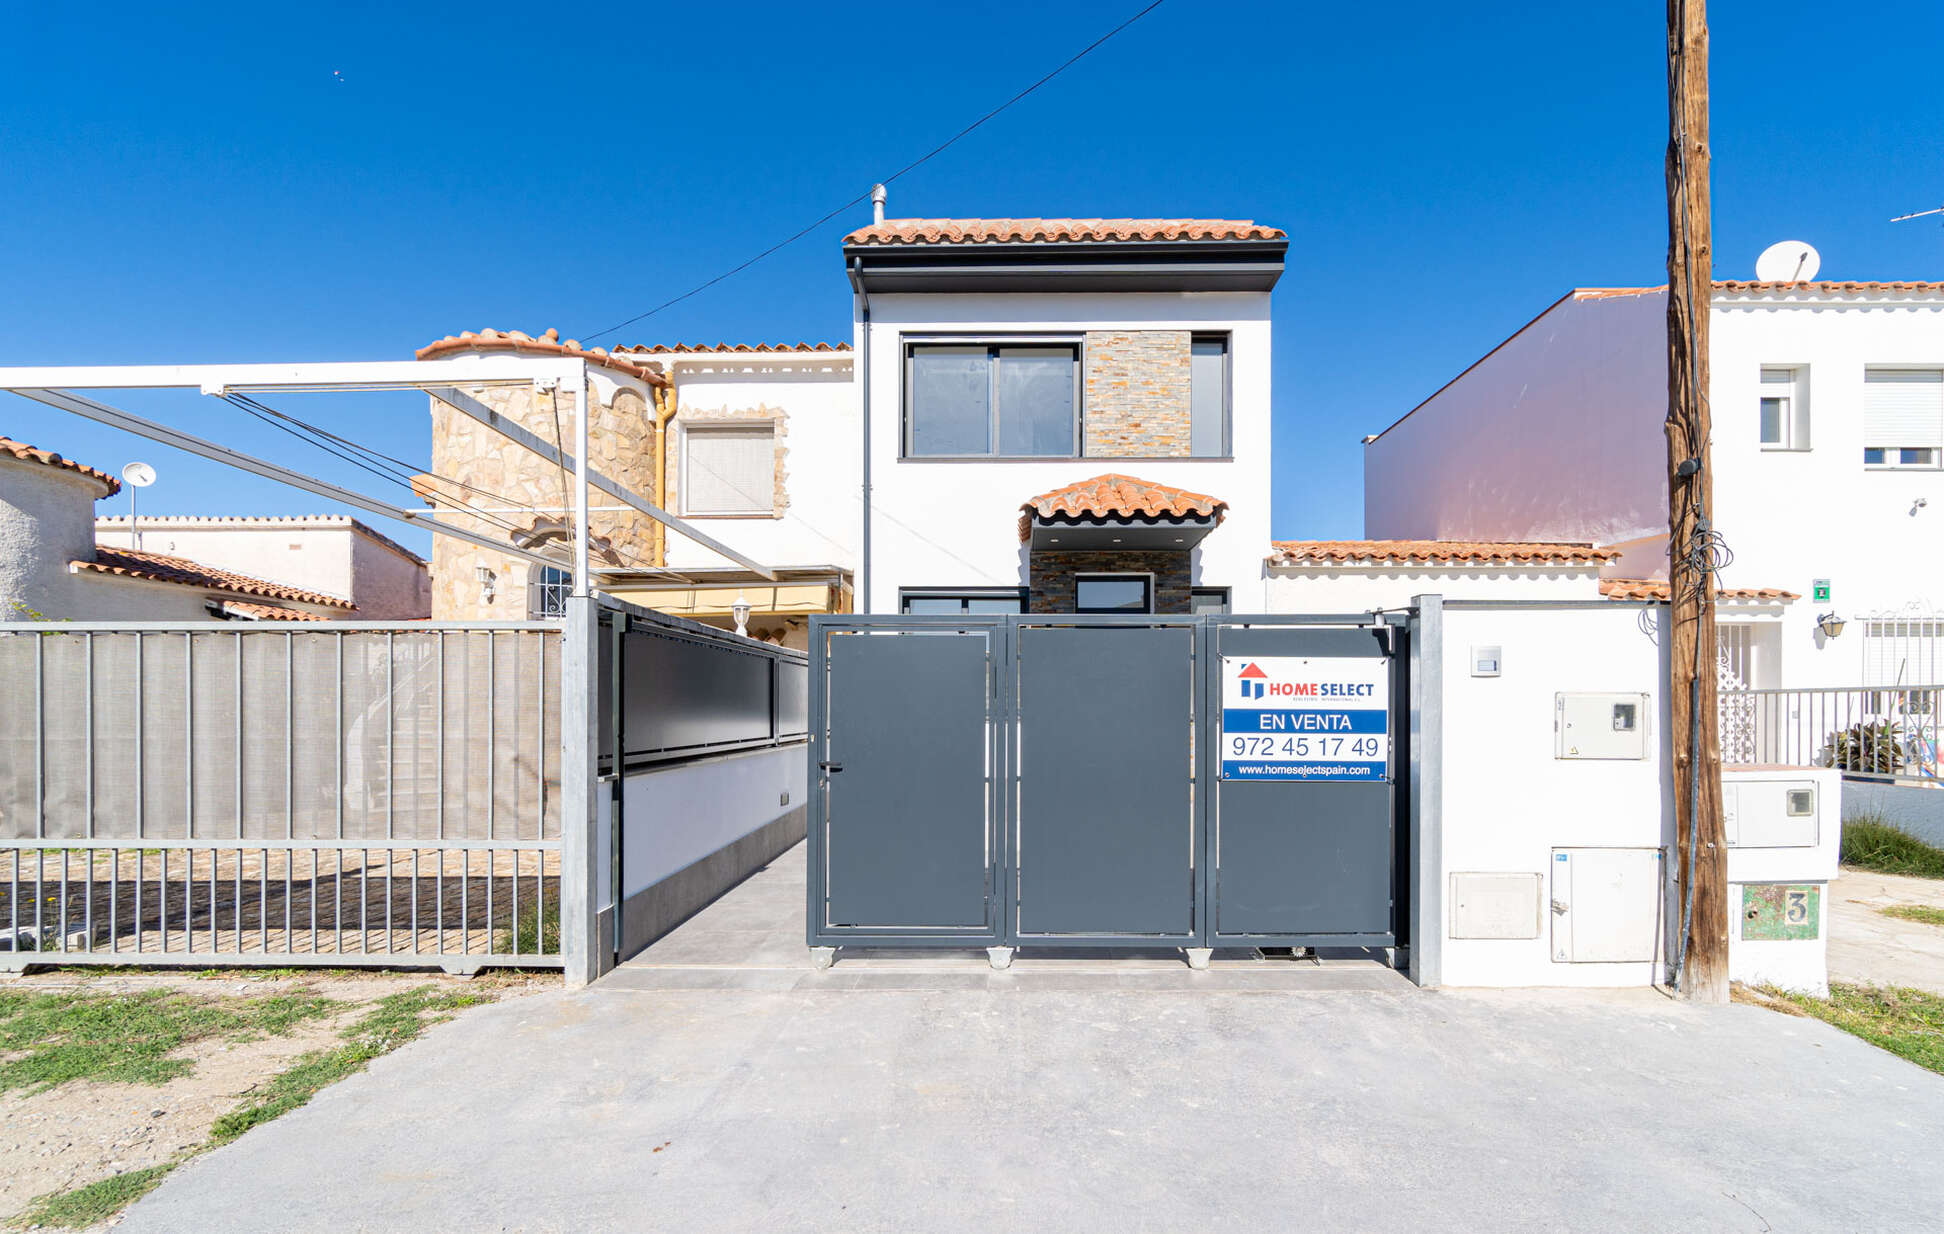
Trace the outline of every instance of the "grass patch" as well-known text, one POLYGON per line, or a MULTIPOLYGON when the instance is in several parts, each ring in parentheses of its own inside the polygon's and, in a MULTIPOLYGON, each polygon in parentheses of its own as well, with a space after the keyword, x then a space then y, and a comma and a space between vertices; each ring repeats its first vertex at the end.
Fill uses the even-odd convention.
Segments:
POLYGON ((215 1037, 236 1041, 286 1034, 303 1022, 326 1014, 337 1005, 333 1000, 305 993, 283 994, 244 1000, 215 1000, 181 993, 157 992, 128 995, 0 991, 0 1091, 22 1089, 33 1093, 75 1080, 159 1084, 186 1073, 192 1064, 173 1055, 187 1044, 215 1037))
POLYGON ((500 952, 515 952, 521 954, 557 954, 560 948, 558 904, 554 906, 553 911, 543 915, 540 904, 530 903, 524 906, 512 928, 503 928, 496 931, 495 949, 500 952))
POLYGON ((102 1222, 154 1189, 176 1163, 172 1162, 114 1176, 68 1190, 40 1197, 14 1220, 14 1225, 28 1227, 81 1228, 102 1222))
POLYGON ((1884 915, 1896 918, 1914 921, 1930 925, 1944 927, 1944 908, 1925 905, 1906 904, 1893 906, 1879 910, 1884 915))
POLYGON ((1770 989, 1763 993, 1936 1073, 1944 1074, 1944 996, 1911 988, 1832 984, 1828 1000, 1770 989))
POLYGON ((289 1069, 273 1079, 259 1098, 218 1119, 211 1130, 211 1146, 226 1144, 258 1125, 305 1104, 321 1089, 363 1069, 369 1062, 418 1036, 427 1026, 448 1019, 455 1011, 492 1000, 487 996, 470 992, 442 992, 428 985, 383 997, 368 1014, 344 1030, 345 1046, 304 1055, 289 1069))
POLYGON ((1874 815, 1861 815, 1844 821, 1842 826, 1841 859, 1846 864, 1882 873, 1932 878, 1944 878, 1944 850, 1928 844, 1874 815))

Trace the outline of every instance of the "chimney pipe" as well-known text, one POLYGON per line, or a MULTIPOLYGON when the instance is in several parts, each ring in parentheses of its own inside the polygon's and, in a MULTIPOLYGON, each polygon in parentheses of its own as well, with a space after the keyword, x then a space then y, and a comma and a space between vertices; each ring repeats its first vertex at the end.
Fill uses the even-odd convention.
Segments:
POLYGON ((884 224, 887 193, 884 183, 873 184, 870 194, 873 208, 873 220, 874 226, 884 224))

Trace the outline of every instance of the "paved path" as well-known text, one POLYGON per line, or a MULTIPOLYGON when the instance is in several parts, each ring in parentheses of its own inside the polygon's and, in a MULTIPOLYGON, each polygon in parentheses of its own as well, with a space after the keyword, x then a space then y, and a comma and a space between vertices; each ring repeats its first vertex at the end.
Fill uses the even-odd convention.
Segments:
POLYGON ((1944 993, 1944 927, 1885 916, 1878 910, 1896 904, 1918 904, 1944 908, 1944 880, 1897 876, 1844 867, 1828 889, 1831 902, 1828 954, 1829 979, 1833 982, 1911 986, 1944 993))
POLYGON ((971 1231, 1590 1230, 1904 1230, 1938 1228, 1944 1193, 1933 1147, 1944 1140, 1944 1080, 1817 1022, 1744 1005, 1696 1010, 1648 992, 1421 992, 1375 966, 1232 962, 1195 975, 1175 961, 1020 960, 1010 974, 984 972, 981 958, 890 957, 813 973, 774 915, 790 892, 787 858, 592 992, 535 996, 481 1010, 435 1030, 295 1112, 180 1170, 127 1217, 125 1234, 243 1229, 314 1231, 971 1231))

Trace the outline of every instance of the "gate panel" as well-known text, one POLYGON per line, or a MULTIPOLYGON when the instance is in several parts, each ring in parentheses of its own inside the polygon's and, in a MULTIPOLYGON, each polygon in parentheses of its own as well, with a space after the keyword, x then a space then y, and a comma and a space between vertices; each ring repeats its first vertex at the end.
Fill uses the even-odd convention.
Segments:
POLYGON ((828 634, 827 733, 821 745, 822 776, 821 847, 827 899, 821 919, 813 903, 812 941, 819 927, 885 931, 991 932, 994 916, 990 910, 992 813, 989 771, 994 756, 988 721, 995 675, 989 663, 999 628, 985 630, 887 634, 828 634))
MULTIPOLYGON (((1331 661, 1386 661, 1380 671, 1387 695, 1378 708, 1389 713, 1388 777, 1375 781, 1215 779, 1210 822, 1214 945, 1394 946, 1395 782, 1409 760, 1397 711, 1402 679, 1385 629, 1263 624, 1245 626, 1213 624, 1205 685, 1211 718, 1210 741, 1222 741, 1223 657, 1260 659, 1265 665, 1310 660, 1318 677, 1331 677, 1331 661)), ((1262 705, 1273 710, 1277 700, 1272 692, 1262 705)))
POLYGON ((1195 934, 1194 857, 1197 833, 1194 816, 1195 629, 1194 625, 1040 627, 1021 625, 1018 632, 1019 774, 1016 835, 1018 935, 1098 940, 1132 936, 1178 939, 1195 934))

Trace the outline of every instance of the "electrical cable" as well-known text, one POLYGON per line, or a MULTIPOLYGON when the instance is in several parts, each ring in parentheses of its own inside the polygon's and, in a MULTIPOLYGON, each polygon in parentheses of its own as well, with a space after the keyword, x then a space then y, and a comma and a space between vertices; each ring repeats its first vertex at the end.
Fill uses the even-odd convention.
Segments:
MULTIPOLYGON (((1166 0, 1154 0, 1034 82, 921 156, 875 183, 889 185, 935 157, 1049 82, 1102 45, 1159 7, 1166 0)), ((872 191, 868 189, 810 224, 732 268, 644 312, 601 330, 581 335, 582 340, 591 341, 653 316, 729 278, 815 231, 847 211, 869 200, 872 191)))

